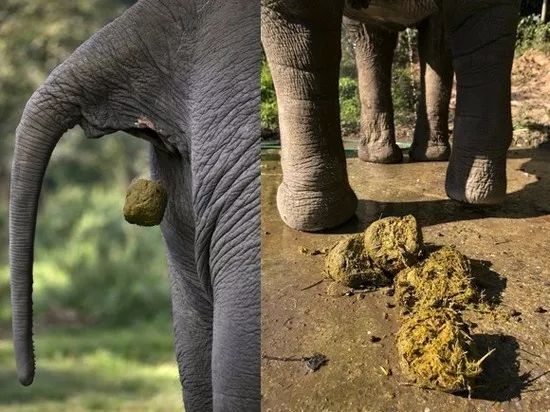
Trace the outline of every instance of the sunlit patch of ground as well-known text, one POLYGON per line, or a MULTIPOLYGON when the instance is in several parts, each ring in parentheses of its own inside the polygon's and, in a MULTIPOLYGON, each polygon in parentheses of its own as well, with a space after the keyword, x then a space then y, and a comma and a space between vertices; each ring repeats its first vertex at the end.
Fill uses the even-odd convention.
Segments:
POLYGON ((548 290, 550 286, 550 256, 547 252, 550 229, 550 152, 547 144, 536 148, 510 149, 508 163, 508 197, 501 206, 471 207, 447 199, 444 189, 446 162, 382 165, 365 163, 354 157, 346 159, 349 181, 359 200, 356 217, 338 228, 317 233, 303 233, 291 229, 282 222, 276 209, 276 192, 282 177, 279 161, 275 156, 265 156, 262 166, 262 403, 265 410, 345 411, 471 411, 540 411, 548 409, 550 371, 548 290), (467 316, 476 324, 473 337, 482 354, 496 349, 483 364, 484 370, 469 397, 428 390, 409 385, 399 364, 396 342, 400 316, 396 296, 384 289, 366 293, 332 293, 324 273, 324 254, 303 254, 303 250, 325 250, 346 234, 361 233, 370 223, 382 217, 413 214, 421 226, 425 243, 453 245, 476 264, 476 280, 495 304, 495 310, 467 316), (311 373, 304 361, 314 354, 324 355, 325 363, 316 371, 311 373))

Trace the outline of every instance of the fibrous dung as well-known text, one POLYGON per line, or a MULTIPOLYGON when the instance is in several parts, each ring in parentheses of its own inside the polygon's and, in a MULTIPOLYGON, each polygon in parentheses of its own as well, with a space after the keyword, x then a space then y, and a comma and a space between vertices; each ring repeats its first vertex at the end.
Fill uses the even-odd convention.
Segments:
POLYGON ((325 262, 325 271, 332 279, 345 285, 356 289, 372 286, 385 286, 392 282, 377 265, 376 267, 365 252, 363 239, 363 235, 353 235, 339 241, 328 252, 325 262))
POLYGON ((445 309, 420 308, 404 318, 402 325, 397 334, 397 347, 403 372, 408 379, 422 387, 441 390, 448 392, 455 392, 467 389, 471 383, 482 371, 481 364, 485 357, 475 362, 476 355, 467 325, 463 321, 459 313, 451 310, 445 309))
POLYGON ((159 225, 162 221, 167 204, 167 192, 162 185, 160 181, 154 181, 143 179, 136 179, 128 188, 123 212, 126 220, 130 223, 142 226, 152 226, 159 225))
POLYGON ((371 286, 385 286, 394 281, 395 295, 406 313, 397 336, 397 347, 401 365, 407 379, 423 387, 450 392, 455 392, 468 389, 473 381, 482 371, 481 363, 491 352, 479 360, 474 348, 469 329, 463 320, 461 312, 469 303, 478 303, 481 296, 474 287, 469 260, 453 247, 444 246, 432 252, 422 261, 421 256, 423 245, 421 231, 414 217, 410 215, 402 218, 390 217, 379 220, 370 225, 363 234, 353 235, 341 240, 330 249, 325 260, 325 271, 335 281, 327 289, 327 293, 333 293, 332 289, 342 284, 355 288, 371 286))
POLYGON ((387 217, 374 222, 364 231, 364 243, 365 251, 376 265, 382 268, 387 272, 394 275, 399 271, 416 263, 422 246, 422 238, 421 231, 413 215, 408 215, 403 217, 387 217))
POLYGON ((468 259, 451 246, 444 246, 429 255, 424 261, 415 266, 402 270, 395 279, 395 287, 396 297, 405 310, 409 311, 416 307, 431 308, 447 307, 452 308, 462 308, 467 304, 475 301, 479 296, 474 287, 468 259))

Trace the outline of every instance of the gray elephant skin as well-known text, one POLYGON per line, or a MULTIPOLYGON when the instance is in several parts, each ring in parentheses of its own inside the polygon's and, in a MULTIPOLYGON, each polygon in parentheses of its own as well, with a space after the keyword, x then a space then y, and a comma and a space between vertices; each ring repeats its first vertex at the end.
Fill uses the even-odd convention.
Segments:
POLYGON ((401 4, 373 0, 365 10, 349 8, 345 11, 345 15, 356 16, 359 20, 344 16, 346 34, 354 46, 361 104, 361 127, 358 148, 358 157, 362 160, 375 163, 397 163, 403 160, 402 150, 396 144, 391 84, 393 56, 397 43, 399 31, 411 26, 418 30, 418 51, 420 67, 420 92, 418 98, 416 121, 409 157, 411 161, 435 161, 448 160, 450 153, 448 120, 453 76, 452 61, 444 17, 442 12, 435 3, 426 2, 413 13, 403 13, 401 4))
POLYGON ((391 78, 389 74, 396 30, 406 26, 424 25, 421 35, 423 91, 420 101, 412 157, 416 160, 442 160, 449 156, 447 121, 450 84, 454 68, 457 85, 457 98, 452 147, 445 183, 446 194, 452 199, 471 204, 494 204, 503 201, 506 193, 506 153, 513 137, 510 103, 512 66, 519 9, 518 0, 382 0, 318 1, 262 0, 262 42, 272 74, 277 96, 282 149, 281 156, 283 180, 278 190, 277 203, 281 217, 286 224, 298 230, 317 231, 342 224, 355 214, 357 199, 348 182, 345 155, 341 138, 338 99, 339 62, 341 55, 340 37, 343 16, 349 17, 348 23, 357 42, 358 75, 362 107, 361 123, 362 133, 359 155, 364 161, 395 162, 400 160, 393 132, 393 110, 387 98, 391 78))
POLYGON ((15 354, 19 379, 24 386, 32 383, 35 369, 32 336, 32 277, 34 240, 38 203, 43 177, 51 154, 64 132, 77 125, 81 126, 88 138, 96 138, 121 130, 150 141, 152 174, 168 191, 168 204, 161 227, 166 246, 170 275, 176 352, 186 411, 254 411, 260 409, 260 281, 259 129, 260 5, 246 0, 195 2, 191 0, 141 0, 92 37, 56 68, 28 102, 17 130, 10 189, 9 249, 15 354))

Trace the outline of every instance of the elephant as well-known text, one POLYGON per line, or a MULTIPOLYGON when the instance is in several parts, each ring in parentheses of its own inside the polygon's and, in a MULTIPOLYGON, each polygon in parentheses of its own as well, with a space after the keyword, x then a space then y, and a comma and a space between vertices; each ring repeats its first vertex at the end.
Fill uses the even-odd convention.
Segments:
POLYGON ((32 294, 34 239, 39 198, 43 179, 50 157, 59 140, 68 129, 80 124, 87 138, 98 138, 120 130, 151 142, 151 175, 167 189, 167 206, 161 226, 169 268, 176 355, 186 411, 231 410, 254 411, 260 409, 260 179, 259 72, 261 59, 260 36, 260 5, 247 1, 140 0, 116 19, 95 34, 54 70, 28 101, 17 129, 11 176, 9 215, 9 254, 14 345, 19 380, 24 385, 32 384, 35 364, 32 334, 32 294))
MULTIPOLYGON (((518 0, 356 0, 318 1, 262 0, 262 43, 272 75, 277 96, 281 142, 281 164, 284 176, 277 193, 277 205, 282 220, 292 228, 304 231, 318 231, 343 224, 355 214, 357 198, 348 182, 345 154, 341 138, 338 97, 339 62, 341 55, 341 30, 343 15, 359 22, 410 26, 436 13, 443 19, 457 85, 457 98, 452 147, 445 182, 446 195, 457 201, 474 205, 497 204, 504 200, 506 192, 506 154, 512 138, 511 99, 511 73, 519 11, 518 0)), ((418 145, 420 154, 428 155, 430 147, 418 145)), ((430 132, 424 143, 437 143, 430 132)), ((365 123, 388 122, 374 117, 365 123)), ((447 98, 430 96, 434 100, 447 98)), ((387 126, 377 126, 381 131, 387 126)), ((368 141, 369 150, 374 146, 368 141)), ((392 136, 387 133, 386 141, 392 136)))
MULTIPOLYGON (((354 46, 361 105, 361 128, 358 149, 358 157, 363 161, 377 163, 400 163, 403 159, 403 155, 395 140, 394 114, 391 89, 393 55, 397 44, 398 32, 406 28, 405 21, 379 21, 374 14, 363 22, 343 16, 348 37, 354 46)), ((413 20, 418 31, 418 50, 420 65, 420 89, 413 140, 408 157, 413 161, 437 161, 448 160, 450 155, 449 134, 449 107, 452 88, 453 75, 452 60, 443 15, 439 9, 417 23, 418 15, 413 20)))

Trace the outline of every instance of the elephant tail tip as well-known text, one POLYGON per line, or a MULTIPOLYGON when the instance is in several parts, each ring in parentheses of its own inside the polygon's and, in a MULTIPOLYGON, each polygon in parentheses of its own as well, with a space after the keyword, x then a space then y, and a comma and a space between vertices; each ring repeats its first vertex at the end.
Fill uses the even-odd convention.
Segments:
POLYGON ((20 352, 18 357, 18 348, 16 344, 16 360, 17 374, 19 382, 24 386, 28 386, 32 384, 34 380, 35 374, 35 362, 34 349, 31 341, 24 352, 20 352))
POLYGON ((35 371, 34 365, 30 366, 21 368, 18 368, 18 378, 20 383, 24 386, 28 386, 32 384, 34 379, 35 371))

